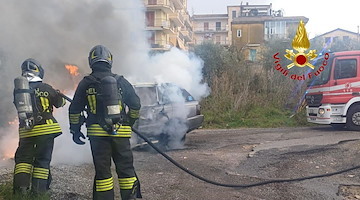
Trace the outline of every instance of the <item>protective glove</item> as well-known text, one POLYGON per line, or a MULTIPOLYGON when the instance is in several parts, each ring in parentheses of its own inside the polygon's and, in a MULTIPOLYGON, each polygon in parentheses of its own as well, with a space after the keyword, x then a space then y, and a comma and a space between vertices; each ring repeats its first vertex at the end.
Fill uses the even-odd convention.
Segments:
POLYGON ((86 138, 82 132, 80 131, 78 131, 70 130, 70 133, 73 134, 73 138, 72 138, 75 143, 80 145, 84 145, 85 143, 84 141, 80 140, 80 137, 84 139, 86 139, 86 138))

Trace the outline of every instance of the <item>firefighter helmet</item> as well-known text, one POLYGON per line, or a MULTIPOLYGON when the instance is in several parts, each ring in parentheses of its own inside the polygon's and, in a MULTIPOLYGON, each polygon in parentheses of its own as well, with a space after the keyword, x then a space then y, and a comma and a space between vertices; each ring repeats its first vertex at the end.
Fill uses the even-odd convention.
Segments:
POLYGON ((111 68, 113 60, 111 52, 104 46, 102 45, 98 45, 94 47, 90 51, 88 59, 90 67, 92 68, 93 64, 99 62, 103 62, 108 63, 111 68))
POLYGON ((42 80, 44 76, 44 70, 41 65, 37 60, 30 58, 28 58, 23 62, 21 66, 22 74, 24 76, 28 75, 26 74, 31 74, 31 76, 40 77, 42 80))

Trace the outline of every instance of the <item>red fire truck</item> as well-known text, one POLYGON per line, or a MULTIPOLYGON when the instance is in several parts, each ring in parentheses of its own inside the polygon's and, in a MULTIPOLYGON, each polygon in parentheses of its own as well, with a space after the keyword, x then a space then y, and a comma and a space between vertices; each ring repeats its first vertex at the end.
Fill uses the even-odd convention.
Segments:
POLYGON ((318 59, 315 64, 315 69, 323 69, 317 71, 317 77, 314 71, 309 76, 315 77, 308 82, 309 86, 306 92, 305 98, 307 103, 306 109, 308 122, 320 124, 328 124, 338 129, 345 127, 350 130, 360 130, 360 51, 346 51, 342 52, 328 53, 326 55, 318 59))

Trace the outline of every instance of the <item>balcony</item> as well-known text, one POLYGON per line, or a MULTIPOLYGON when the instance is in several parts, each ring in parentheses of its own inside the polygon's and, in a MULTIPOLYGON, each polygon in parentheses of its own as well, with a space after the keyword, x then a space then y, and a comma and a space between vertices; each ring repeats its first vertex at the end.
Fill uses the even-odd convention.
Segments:
POLYGON ((175 12, 175 7, 173 3, 169 0, 144 0, 145 6, 147 10, 163 10, 165 13, 170 14, 175 12))
POLYGON ((189 12, 185 12, 183 15, 184 20, 184 24, 187 28, 192 30, 192 24, 190 20, 190 15, 187 13, 189 12))
POLYGON ((184 28, 183 29, 182 27, 181 32, 186 42, 189 42, 193 41, 193 34, 191 30, 184 28))
POLYGON ((176 30, 171 24, 170 21, 164 21, 163 20, 162 25, 161 27, 166 34, 175 34, 176 30))
POLYGON ((186 49, 185 44, 185 40, 183 35, 180 31, 179 34, 177 38, 177 42, 180 49, 186 49))
POLYGON ((181 10, 185 8, 185 4, 184 0, 170 0, 174 3, 175 9, 180 10, 181 10))
POLYGON ((190 20, 191 19, 185 19, 185 26, 186 26, 192 30, 192 24, 190 20))
POLYGON ((156 44, 150 44, 151 48, 151 50, 160 51, 166 51, 170 50, 172 46, 170 45, 164 45, 158 44, 154 43, 156 44))
POLYGON ((171 48, 175 46, 176 45, 171 42, 171 41, 164 39, 154 39, 156 40, 149 41, 151 49, 151 50, 158 51, 167 51, 171 49, 171 48))
POLYGON ((146 28, 147 31, 163 31, 167 34, 175 34, 176 30, 175 29, 171 24, 169 21, 161 21, 157 20, 157 22, 156 20, 154 26, 149 26, 149 24, 146 28))
POLYGON ((151 50, 162 51, 166 51, 170 50, 172 46, 170 45, 165 45, 155 44, 151 44, 151 50))
POLYGON ((221 33, 219 32, 227 33, 228 31, 228 29, 226 25, 222 25, 224 26, 217 27, 213 26, 205 27, 194 27, 194 32, 197 33, 205 33, 216 32, 221 33))
POLYGON ((184 26, 184 19, 181 13, 180 12, 177 12, 169 14, 170 21, 171 19, 176 25, 177 26, 181 27, 184 26))
POLYGON ((227 46, 231 44, 230 43, 228 40, 224 39, 218 40, 218 41, 211 39, 198 39, 200 40, 196 40, 196 44, 198 45, 200 44, 210 42, 208 43, 218 44, 223 46, 227 46))

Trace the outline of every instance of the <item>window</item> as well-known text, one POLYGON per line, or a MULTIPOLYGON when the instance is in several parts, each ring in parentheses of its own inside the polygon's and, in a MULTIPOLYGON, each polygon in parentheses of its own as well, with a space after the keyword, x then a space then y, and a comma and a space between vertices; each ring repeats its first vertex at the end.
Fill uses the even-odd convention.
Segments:
POLYGON ((237 32, 237 37, 241 37, 242 35, 241 29, 238 29, 237 32))
POLYGON ((216 44, 220 44, 221 42, 221 36, 216 36, 215 38, 215 42, 216 44))
POLYGON ((207 30, 209 30, 209 22, 204 22, 204 28, 205 32, 207 30))
POLYGON ((281 21, 278 20, 274 21, 265 21, 265 29, 264 27, 265 33, 265 38, 271 38, 275 37, 282 38, 286 38, 287 36, 287 28, 286 21, 281 21))
POLYGON ((232 19, 236 18, 236 11, 232 11, 232 19))
POLYGON ((155 23, 155 12, 153 11, 147 11, 146 14, 146 25, 149 27, 153 27, 155 23))
POLYGON ((143 106, 147 105, 156 105, 158 102, 157 98, 156 87, 140 87, 142 86, 136 87, 135 85, 135 91, 139 97, 141 102, 142 107, 143 106))
POLYGON ((331 37, 325 37, 325 43, 327 43, 331 42, 331 37))
POLYGON ((165 83, 158 86, 159 98, 161 104, 180 103, 185 102, 185 100, 183 94, 183 93, 179 87, 175 85, 169 83, 165 83))
POLYGON ((341 60, 337 60, 335 64, 334 73, 334 79, 340 79, 356 77, 357 73, 357 63, 356 59, 345 59, 341 60))
POLYGON ((182 95, 185 99, 186 102, 195 101, 194 97, 191 96, 186 90, 181 88, 182 95))
POLYGON ((216 22, 216 31, 220 31, 221 29, 221 22, 216 22))
POLYGON ((151 44, 151 45, 155 44, 155 31, 151 31, 150 34, 150 36, 148 40, 149 44, 151 44))
POLYGON ((251 61, 255 61, 256 59, 256 49, 250 49, 249 56, 249 60, 251 61))
POLYGON ((148 0, 148 5, 157 5, 157 0, 148 0))
POLYGON ((340 37, 337 36, 333 37, 333 42, 337 42, 339 38, 340 37))

